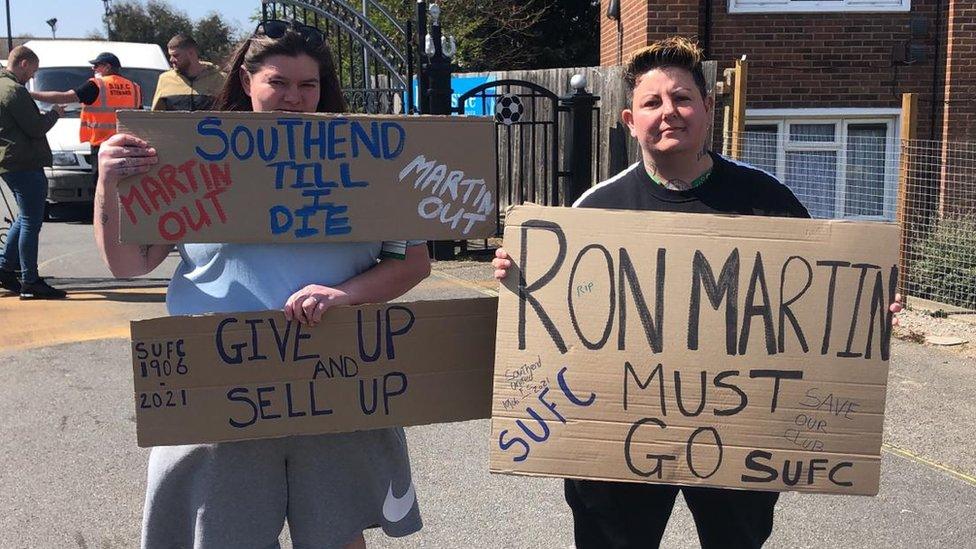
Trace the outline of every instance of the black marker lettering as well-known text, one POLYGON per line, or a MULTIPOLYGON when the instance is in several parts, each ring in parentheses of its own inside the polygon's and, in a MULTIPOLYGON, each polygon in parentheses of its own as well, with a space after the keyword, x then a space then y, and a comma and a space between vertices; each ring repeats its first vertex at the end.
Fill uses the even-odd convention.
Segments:
POLYGON ((612 328, 616 302, 613 271, 613 261, 609 252, 604 246, 597 244, 589 244, 578 253, 571 270, 568 288, 568 302, 571 321, 574 330, 586 348, 593 350, 602 349, 609 338, 612 328), (606 262, 608 273, 609 297, 609 310, 603 334, 600 340, 594 343, 585 336, 579 326, 574 304, 575 276, 580 263, 585 255, 589 250, 598 250, 602 251, 606 262))
POLYGON ((532 293, 543 287, 554 279, 566 256, 566 237, 560 226, 555 223, 539 220, 528 220, 521 226, 521 249, 518 287, 519 307, 518 332, 519 346, 520 351, 526 349, 526 303, 531 305, 559 351, 563 353, 567 353, 567 348, 562 337, 541 303, 532 293), (525 272, 528 256, 528 234, 530 229, 546 230, 555 234, 558 241, 558 249, 555 261, 546 273, 531 284, 527 284, 525 272))
POLYGON ((745 300, 744 307, 743 323, 738 348, 739 355, 746 355, 752 317, 761 316, 764 323, 765 340, 767 354, 771 355, 777 352, 772 314, 762 260, 761 252, 757 252, 745 300), (757 284, 761 290, 762 300, 762 305, 754 305, 757 284))
POLYGON ((623 404, 624 410, 627 410, 629 399, 628 383, 631 376, 641 390, 643 390, 647 388, 654 377, 658 376, 660 402, 661 412, 662 416, 666 416, 666 405, 664 389, 663 370, 663 365, 659 363, 643 383, 638 378, 636 372, 630 362, 625 362, 624 388, 623 395, 623 404))
POLYGON ((726 346, 727 354, 736 355, 737 309, 737 301, 739 266, 739 253, 737 248, 731 252, 722 269, 717 284, 708 260, 700 250, 696 250, 693 263, 693 274, 692 287, 689 311, 688 334, 688 350, 698 350, 698 338, 701 296, 701 287, 703 286, 713 309, 718 310, 723 299, 726 299, 726 346))
POLYGON ((619 248, 619 319, 618 350, 625 350, 626 322, 626 295, 627 287, 625 279, 634 295, 634 302, 652 353, 660 353, 663 349, 664 290, 666 267, 665 259, 667 251, 663 248, 659 248, 657 254, 655 293, 655 313, 652 319, 641 287, 634 266, 626 249, 619 248))
POLYGON ((771 403, 771 413, 775 413, 778 400, 778 394, 780 390, 780 379, 803 379, 803 372, 798 370, 750 370, 750 378, 764 378, 771 377, 775 379, 774 388, 771 403))
POLYGON ((813 272, 812 267, 807 260, 799 256, 791 256, 784 264, 781 272, 780 287, 779 327, 778 350, 781 353, 785 352, 785 321, 788 317, 804 353, 808 352, 809 349, 802 330, 790 306, 802 297, 812 284, 813 276, 813 272), (795 295, 788 300, 784 300, 784 293, 786 282, 786 275, 789 264, 794 260, 799 260, 806 267, 807 275, 806 281, 802 289, 795 295))
POLYGON ((831 270, 828 288, 827 302, 825 307, 826 313, 824 325, 824 334, 821 352, 822 355, 826 355, 829 349, 829 344, 832 325, 833 307, 836 285, 837 268, 850 266, 850 262, 840 261, 818 261, 817 266, 830 266, 831 270))

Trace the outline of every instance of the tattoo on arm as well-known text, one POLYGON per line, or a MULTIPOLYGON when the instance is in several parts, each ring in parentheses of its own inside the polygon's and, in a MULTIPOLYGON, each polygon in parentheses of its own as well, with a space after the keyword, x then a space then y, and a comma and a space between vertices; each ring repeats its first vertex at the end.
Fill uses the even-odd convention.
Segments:
POLYGON ((98 197, 98 206, 101 212, 100 219, 102 225, 107 224, 108 220, 108 216, 105 210, 105 200, 104 196, 98 197))

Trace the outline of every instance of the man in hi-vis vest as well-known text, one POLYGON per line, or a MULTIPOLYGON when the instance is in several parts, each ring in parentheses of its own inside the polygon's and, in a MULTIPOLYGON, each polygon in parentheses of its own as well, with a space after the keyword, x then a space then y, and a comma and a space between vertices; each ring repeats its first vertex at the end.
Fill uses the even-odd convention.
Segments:
POLYGON ((142 109, 142 93, 139 85, 119 75, 121 65, 117 56, 109 52, 103 52, 90 62, 95 76, 77 88, 63 92, 49 91, 38 91, 31 94, 35 100, 56 104, 79 102, 83 105, 81 110, 80 141, 90 143, 92 148, 92 159, 93 171, 97 170, 97 158, 99 145, 117 132, 117 111, 125 109, 142 109))

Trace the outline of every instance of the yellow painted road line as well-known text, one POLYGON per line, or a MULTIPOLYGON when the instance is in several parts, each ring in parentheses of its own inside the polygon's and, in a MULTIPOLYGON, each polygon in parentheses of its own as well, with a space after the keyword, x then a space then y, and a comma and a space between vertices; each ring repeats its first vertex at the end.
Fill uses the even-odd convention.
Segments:
MULTIPOLYGON (((166 287, 131 287, 100 290, 72 291, 66 300, 38 300, 22 301, 14 297, 0 297, 0 318, 17 318, 17 323, 8 322, 0 326, 0 351, 13 351, 93 340, 129 337, 129 324, 130 320, 165 316, 166 311, 163 303, 141 299, 138 294, 164 295, 166 287), (132 296, 131 300, 123 298, 127 295, 132 296)), ((478 281, 470 281, 442 271, 434 270, 429 285, 438 286, 461 286, 492 297, 497 296, 497 291, 491 288, 496 284, 493 279, 478 281)))
POLYGON ((452 282, 463 287, 477 291, 485 295, 497 297, 499 291, 486 287, 487 284, 494 284, 493 280, 491 281, 483 281, 483 284, 480 284, 476 281, 465 280, 447 272, 434 269, 431 272, 432 275, 452 282))
POLYGON ((48 265, 66 258, 76 255, 89 252, 87 249, 82 249, 60 255, 42 262, 38 266, 38 270, 42 270, 48 265))
POLYGON ((129 338, 129 320, 166 315, 165 306, 156 297, 165 294, 165 288, 114 288, 106 291, 92 290, 69 292, 69 298, 62 300, 34 300, 22 301, 14 297, 0 297, 0 319, 15 318, 17 322, 7 322, 0 325, 0 351, 14 351, 76 342, 115 338, 129 338), (142 298, 141 294, 151 294, 154 300, 147 300, 142 298), (132 300, 121 298, 130 295, 132 300))
POLYGON ((885 443, 882 447, 883 450, 908 460, 948 474, 953 477, 976 487, 976 477, 961 472, 939 463, 917 455, 907 450, 885 443))

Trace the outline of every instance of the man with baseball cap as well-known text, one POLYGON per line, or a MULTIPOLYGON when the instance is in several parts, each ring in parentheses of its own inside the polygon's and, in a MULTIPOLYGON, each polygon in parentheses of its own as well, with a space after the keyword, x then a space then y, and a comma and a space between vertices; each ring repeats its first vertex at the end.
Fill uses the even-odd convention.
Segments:
POLYGON ((56 104, 79 102, 83 105, 81 112, 80 141, 91 143, 92 149, 93 165, 97 165, 97 157, 99 145, 117 132, 117 111, 125 109, 140 109, 142 105, 141 87, 120 75, 121 64, 118 57, 110 52, 103 52, 90 61, 94 73, 93 77, 77 88, 63 92, 45 91, 38 91, 30 93, 35 100, 56 104))

